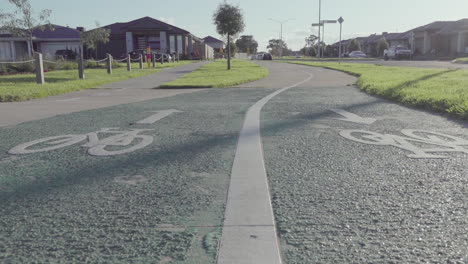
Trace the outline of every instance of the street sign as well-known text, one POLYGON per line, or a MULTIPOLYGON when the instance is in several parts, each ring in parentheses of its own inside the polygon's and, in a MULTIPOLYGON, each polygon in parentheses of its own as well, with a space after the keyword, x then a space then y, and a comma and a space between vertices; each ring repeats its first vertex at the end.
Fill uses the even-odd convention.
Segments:
POLYGON ((322 23, 337 23, 337 21, 335 20, 322 20, 322 23))
POLYGON ((319 26, 323 26, 323 23, 313 23, 312 26, 315 27, 319 26))
POLYGON ((344 20, 341 16, 338 20, 338 21, 341 25, 344 21, 344 20))

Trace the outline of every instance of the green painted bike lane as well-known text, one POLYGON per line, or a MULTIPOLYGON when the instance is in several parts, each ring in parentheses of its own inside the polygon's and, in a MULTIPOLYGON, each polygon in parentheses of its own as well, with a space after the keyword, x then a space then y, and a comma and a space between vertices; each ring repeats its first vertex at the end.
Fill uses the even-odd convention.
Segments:
POLYGON ((166 98, 59 116, 0 129, 0 261, 6 263, 29 262, 156 263, 214 263, 222 227, 229 180, 239 132, 247 109, 254 103, 272 91, 272 89, 216 89, 166 98), (73 145, 49 151, 18 155, 13 155, 6 153, 13 148, 28 142, 61 135, 75 135, 23 147, 31 152, 69 142, 71 138, 84 140, 73 145), (110 133, 97 133, 100 142, 86 146, 88 133, 102 131, 103 128, 113 128, 109 131, 131 131, 135 129, 147 129, 136 134, 111 141, 104 139, 117 135, 110 133), (140 124, 136 123, 168 108, 179 110, 152 124, 140 124), (92 149, 100 149, 107 153, 117 153, 133 147, 138 149, 132 152, 108 156, 92 156, 92 149), (144 141, 149 138, 153 140, 148 146, 144 141))

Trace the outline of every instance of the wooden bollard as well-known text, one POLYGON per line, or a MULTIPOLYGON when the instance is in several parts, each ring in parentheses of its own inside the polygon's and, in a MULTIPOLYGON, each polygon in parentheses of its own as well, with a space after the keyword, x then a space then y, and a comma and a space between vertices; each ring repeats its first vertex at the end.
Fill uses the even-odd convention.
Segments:
POLYGON ((37 84, 43 84, 45 83, 44 72, 43 62, 43 58, 41 53, 35 53, 35 62, 36 80, 37 84))
POLYGON ((109 54, 107 54, 107 72, 108 74, 112 74, 112 63, 113 59, 111 55, 109 54))
POLYGON ((83 53, 80 53, 78 61, 78 69, 79 79, 85 79, 84 64, 84 62, 83 53))
POLYGON ((143 57, 140 53, 139 62, 139 68, 142 69, 143 69, 143 57))
POLYGON ((131 61, 131 56, 129 55, 127 55, 127 62, 126 60, 127 64, 127 71, 131 71, 132 70, 131 61))

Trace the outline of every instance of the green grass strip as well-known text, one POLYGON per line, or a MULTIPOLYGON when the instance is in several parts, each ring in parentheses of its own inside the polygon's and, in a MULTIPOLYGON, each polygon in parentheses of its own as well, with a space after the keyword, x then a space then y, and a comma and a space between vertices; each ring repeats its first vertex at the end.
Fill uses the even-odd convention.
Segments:
POLYGON ((453 63, 464 64, 468 64, 468 57, 463 57, 465 58, 458 58, 452 61, 453 63))
MULTIPOLYGON (((156 68, 149 68, 139 69, 137 64, 133 64, 133 68, 131 72, 127 72, 126 67, 115 68, 112 75, 107 74, 106 69, 86 69, 85 74, 86 80, 79 80, 77 70, 63 70, 53 71, 45 73, 46 84, 42 85, 36 84, 35 78, 35 74, 28 74, 0 76, 0 102, 5 102, 22 101, 50 96, 57 95, 80 90, 99 87, 105 84, 116 82, 152 74, 159 72, 166 68, 170 68, 185 65, 191 63, 191 61, 181 61, 178 63, 173 63, 157 64, 156 68)), ((145 63, 144 67, 148 67, 145 63)))
POLYGON ((321 67, 341 71, 352 74, 359 77, 357 85, 364 91, 400 102, 407 105, 415 106, 440 112, 448 113, 459 118, 468 119, 468 70, 454 69, 432 69, 408 67, 392 67, 369 64, 323 62, 301 62, 293 61, 289 63, 321 67))
POLYGON ((265 68, 249 61, 233 60, 231 70, 227 70, 227 64, 226 60, 219 60, 207 64, 193 72, 186 75, 174 81, 161 85, 161 88, 214 88, 229 87, 257 80, 267 77, 269 75, 269 71, 265 68))

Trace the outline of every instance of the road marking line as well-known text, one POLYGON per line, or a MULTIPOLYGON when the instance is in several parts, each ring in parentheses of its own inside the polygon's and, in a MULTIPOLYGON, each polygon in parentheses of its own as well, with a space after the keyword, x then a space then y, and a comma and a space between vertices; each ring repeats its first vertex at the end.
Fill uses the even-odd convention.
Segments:
POLYGON ((240 135, 233 165, 226 207, 224 224, 217 264, 233 263, 254 264, 282 264, 271 199, 264 161, 260 129, 260 115, 262 107, 272 98, 285 91, 310 81, 315 75, 305 72, 310 76, 306 79, 293 85, 280 89, 265 97, 251 106, 247 112, 240 135))
POLYGON ((377 119, 371 118, 364 118, 355 114, 349 112, 342 109, 330 109, 330 111, 332 111, 344 117, 345 118, 334 118, 332 119, 338 120, 356 123, 361 124, 365 124, 369 125, 377 121, 377 119))
POLYGON ((56 100, 56 102, 66 102, 77 101, 81 99, 82 98, 69 98, 71 99, 56 100))
POLYGON ((158 121, 174 113, 176 113, 183 112, 178 110, 172 109, 168 109, 170 110, 155 111, 156 114, 152 115, 149 117, 144 119, 137 122, 135 123, 138 124, 153 124, 158 121))

